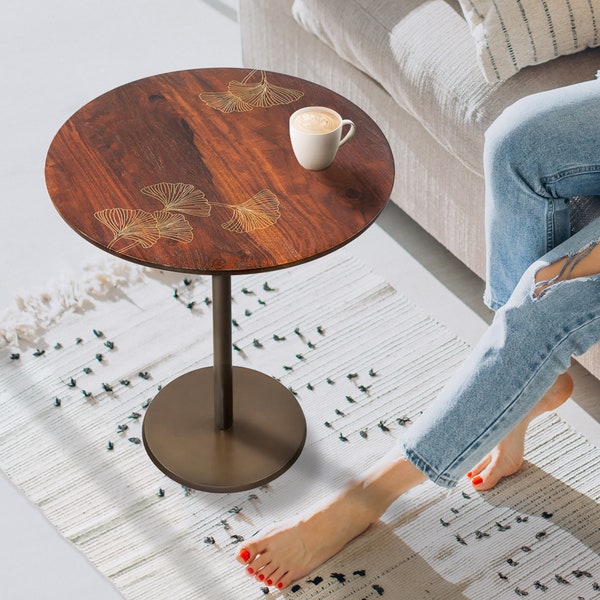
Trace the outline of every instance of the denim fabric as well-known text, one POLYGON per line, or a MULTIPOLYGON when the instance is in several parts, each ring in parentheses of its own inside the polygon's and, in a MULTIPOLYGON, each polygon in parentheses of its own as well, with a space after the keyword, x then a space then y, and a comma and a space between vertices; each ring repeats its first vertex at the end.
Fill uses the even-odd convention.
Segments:
POLYGON ((569 199, 576 196, 598 195, 600 188, 600 81, 594 80, 526 97, 507 108, 486 132, 484 163, 486 183, 486 241, 487 263, 485 303, 496 311, 507 301, 525 270, 536 260, 566 240, 570 236, 569 199))
POLYGON ((452 487, 506 436, 530 411, 560 375, 568 369, 572 355, 580 355, 600 340, 600 274, 551 284, 542 294, 535 295, 535 274, 543 267, 567 256, 574 256, 589 245, 600 241, 600 218, 596 220, 536 262, 526 271, 509 300, 496 314, 493 322, 469 356, 424 414, 406 433, 403 442, 406 456, 433 481, 443 486, 452 487))
POLYGON ((405 434, 402 443, 406 456, 433 481, 445 487, 452 487, 508 434, 523 419, 570 364, 571 355, 580 355, 600 340, 600 274, 550 283, 543 291, 536 282, 536 273, 545 266, 567 257, 577 258, 600 241, 600 219, 595 220, 574 236, 569 237, 568 198, 577 195, 600 195, 600 82, 593 81, 529 97, 506 110, 488 132, 486 154, 489 283, 486 294, 489 305, 498 310, 492 323, 470 355, 425 413, 405 434))

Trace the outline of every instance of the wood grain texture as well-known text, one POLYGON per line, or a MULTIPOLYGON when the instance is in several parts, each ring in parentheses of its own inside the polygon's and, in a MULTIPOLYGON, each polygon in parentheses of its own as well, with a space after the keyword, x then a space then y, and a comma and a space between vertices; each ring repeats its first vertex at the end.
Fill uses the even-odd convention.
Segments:
POLYGON ((344 97, 310 82, 277 73, 217 68, 181 71, 145 78, 109 91, 81 108, 62 126, 52 142, 46 160, 46 186, 57 210, 72 228, 90 242, 111 253, 137 263, 170 270, 204 274, 257 272, 303 263, 343 246, 373 223, 388 201, 394 178, 393 160, 387 140, 372 119, 344 97), (340 150, 332 166, 320 172, 306 171, 296 163, 289 140, 288 121, 294 110, 307 105, 327 105, 357 124, 357 135, 340 150), (217 105, 241 110, 226 113, 213 106, 217 105), (155 193, 160 183, 164 199, 155 193), (243 103, 236 95, 247 92, 243 103), (294 91, 286 95, 280 88, 294 91))

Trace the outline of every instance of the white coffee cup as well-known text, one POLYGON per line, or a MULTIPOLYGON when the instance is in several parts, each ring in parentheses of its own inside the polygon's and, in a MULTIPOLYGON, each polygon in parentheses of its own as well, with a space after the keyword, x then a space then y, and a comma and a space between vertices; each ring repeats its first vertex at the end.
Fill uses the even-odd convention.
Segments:
POLYGON ((321 170, 327 168, 333 161, 339 148, 351 139, 357 128, 351 120, 344 119, 334 110, 321 106, 310 106, 299 109, 292 114, 289 121, 290 139, 295 156, 302 167, 309 170, 321 170), (348 132, 342 138, 342 130, 345 125, 349 126, 348 132))

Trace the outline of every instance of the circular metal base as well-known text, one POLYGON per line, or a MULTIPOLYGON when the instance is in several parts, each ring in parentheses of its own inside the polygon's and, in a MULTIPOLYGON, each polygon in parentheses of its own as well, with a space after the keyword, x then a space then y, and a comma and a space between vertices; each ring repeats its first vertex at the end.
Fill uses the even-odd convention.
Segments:
POLYGON ((213 367, 188 372, 163 388, 148 407, 143 424, 143 439, 147 453, 156 466, 170 478, 190 488, 212 492, 229 492, 247 490, 265 484, 285 472, 300 455, 306 438, 306 423, 304 415, 294 395, 278 381, 262 373, 241 367, 233 367, 233 426, 225 431, 215 427, 213 367))

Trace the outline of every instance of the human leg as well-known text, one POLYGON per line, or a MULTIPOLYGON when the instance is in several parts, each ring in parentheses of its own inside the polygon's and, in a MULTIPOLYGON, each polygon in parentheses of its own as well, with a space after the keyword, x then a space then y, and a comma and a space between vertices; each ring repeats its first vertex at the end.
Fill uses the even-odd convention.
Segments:
POLYGON ((600 218, 544 256, 527 270, 506 305, 497 312, 493 322, 471 354, 447 384, 423 417, 408 431, 405 440, 407 456, 433 480, 441 485, 452 486, 476 464, 486 460, 486 456, 512 431, 522 423, 569 366, 571 356, 581 354, 600 340, 600 218))
POLYGON ((451 487, 529 415, 569 364, 571 355, 581 353, 600 339, 600 231, 600 218, 540 260, 527 271, 506 306, 498 312, 492 325, 460 369, 451 379, 434 402, 406 433, 402 451, 396 446, 361 478, 352 482, 318 508, 299 520, 283 524, 247 543, 237 557, 251 575, 270 585, 286 587, 294 580, 303 576, 333 555, 380 517, 390 504, 405 492, 428 478, 441 485, 451 487), (575 258, 569 263, 574 269, 563 269, 565 256, 575 258))
POLYGON ((570 237, 569 198, 581 195, 598 195, 600 188, 600 147, 598 143, 600 124, 600 81, 595 80, 529 96, 506 109, 487 131, 484 155, 484 166, 486 189, 486 227, 487 263, 485 303, 495 311, 507 301, 521 276, 531 264, 570 237))
MULTIPOLYGON (((550 389, 517 426, 468 474, 477 490, 487 490, 495 486, 501 478, 515 473, 521 466, 523 460, 525 435, 529 423, 544 412, 557 409, 570 395, 573 388, 573 381, 568 373, 562 373, 550 389)), ((535 276, 534 298, 539 298, 554 285, 572 279, 589 277, 600 273, 600 247, 595 242, 591 242, 580 251, 549 264, 538 271, 535 276)))
POLYGON ((359 479, 348 482, 342 490, 328 498, 317 507, 299 519, 280 524, 253 540, 248 541, 238 554, 238 561, 245 565, 247 573, 263 583, 280 588, 286 587, 295 580, 307 574, 336 553, 380 518, 393 501, 416 485, 426 480, 425 475, 405 458, 399 447, 394 447, 359 479))
MULTIPOLYGON (((521 275, 529 265, 570 236, 569 198, 578 195, 600 195, 600 149, 597 145, 600 108, 600 81, 591 81, 525 98, 508 108, 487 132, 484 158, 486 189, 487 282, 484 298, 487 305, 496 310, 507 301, 521 275)), ((573 383, 568 373, 560 375, 548 392, 530 412, 472 471, 474 485, 478 490, 491 489, 501 478, 516 472, 522 464, 526 429, 530 421, 544 411, 555 409, 570 396, 573 383)))
POLYGON ((528 426, 536 418, 547 412, 557 410, 570 396, 573 389, 573 380, 568 372, 560 375, 550 389, 518 425, 503 438, 494 449, 466 475, 471 479, 473 487, 479 491, 484 491, 493 488, 500 480, 517 472, 523 464, 525 448, 525 439, 528 426))
MULTIPOLYGON (((525 274, 513 296, 463 367, 448 384, 436 402, 411 429, 405 441, 406 455, 395 450, 384 458, 358 481, 350 482, 347 487, 305 518, 281 526, 247 543, 238 556, 251 575, 268 584, 285 587, 329 558, 381 516, 392 501, 427 477, 442 485, 453 486, 466 471, 509 434, 533 416, 539 400, 550 392, 557 379, 567 368, 571 354, 582 351, 600 339, 600 276, 588 259, 585 264, 593 274, 576 280, 574 271, 564 275, 566 286, 558 283, 535 293, 534 284, 537 273, 547 274, 544 269, 560 262, 562 254, 546 258, 525 274), (571 312, 571 295, 579 296, 579 287, 573 292, 573 285, 585 283, 593 284, 593 289, 586 285, 576 310, 571 312), (521 338, 528 341, 526 351, 519 347, 521 338)), ((560 171, 544 180, 547 195, 567 209, 564 199, 572 195, 589 193, 584 185, 572 186, 573 181, 583 182, 588 174, 594 177, 600 170, 588 164, 587 172, 580 164, 567 172, 560 171)), ((525 227, 527 211, 520 204, 521 218, 509 220, 510 235, 504 234, 504 258, 512 260, 511 254, 516 248, 511 237, 525 227)), ((556 229, 560 220, 564 235, 553 233, 550 245, 534 253, 533 260, 561 241, 568 233, 564 220, 552 218, 551 229, 556 229)), ((584 243, 580 236, 568 246, 560 247, 567 254, 572 253, 576 243, 584 243)), ((593 231, 589 229, 587 235, 600 240, 600 225, 593 231)), ((515 271, 509 277, 511 291, 520 275, 515 271)), ((549 223, 543 207, 544 223, 549 223)), ((547 240, 548 225, 543 230, 547 240)))

